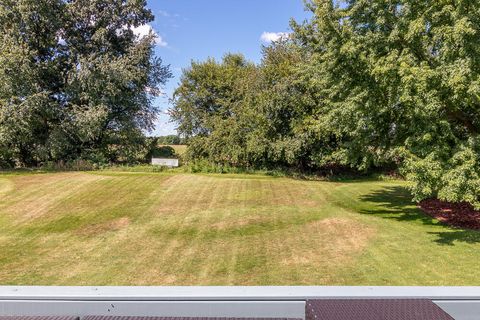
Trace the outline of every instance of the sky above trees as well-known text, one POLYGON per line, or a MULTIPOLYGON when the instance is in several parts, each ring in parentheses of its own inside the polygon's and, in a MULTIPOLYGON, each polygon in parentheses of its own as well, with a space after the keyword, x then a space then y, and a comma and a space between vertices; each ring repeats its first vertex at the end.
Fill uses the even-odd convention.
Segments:
MULTIPOLYGON (((192 60, 204 60, 209 57, 219 59, 228 52, 241 53, 250 61, 257 62, 261 59, 261 46, 276 38, 283 33, 290 32, 289 21, 292 17, 298 21, 302 21, 311 15, 304 10, 303 0, 228 0, 148 0, 148 6, 155 14, 155 21, 149 24, 158 35, 156 52, 166 64, 170 64, 174 78, 169 81, 165 89, 165 97, 157 99, 157 103, 164 112, 169 108, 168 99, 177 85, 181 74, 181 69, 189 66, 192 60)), ((175 124, 169 122, 169 116, 163 113, 158 121, 153 135, 165 135, 175 133, 175 124)), ((140 33, 149 31, 146 26, 136 31, 140 33)))

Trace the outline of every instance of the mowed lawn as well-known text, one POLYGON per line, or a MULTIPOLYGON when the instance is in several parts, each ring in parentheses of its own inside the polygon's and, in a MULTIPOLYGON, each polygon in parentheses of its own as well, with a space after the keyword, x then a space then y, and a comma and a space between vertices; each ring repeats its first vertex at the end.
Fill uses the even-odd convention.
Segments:
POLYGON ((257 175, 209 175, 97 172, 89 173, 0 174, 0 284, 73 285, 480 285, 480 233, 446 227, 425 216, 412 204, 404 182, 368 180, 347 182, 306 181, 257 175))

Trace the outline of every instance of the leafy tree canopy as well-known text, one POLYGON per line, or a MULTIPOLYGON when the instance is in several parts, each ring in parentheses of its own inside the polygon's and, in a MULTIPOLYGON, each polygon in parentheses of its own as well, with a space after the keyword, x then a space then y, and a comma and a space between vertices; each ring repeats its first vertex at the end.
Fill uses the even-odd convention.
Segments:
POLYGON ((85 0, 6 0, 0 4, 0 164, 21 165, 34 165, 47 161, 72 159, 81 157, 116 161, 124 148, 133 147, 143 135, 143 130, 151 130, 158 111, 152 104, 152 99, 159 94, 159 89, 170 76, 169 70, 154 53, 155 35, 151 33, 140 39, 132 30, 153 20, 153 15, 146 7, 146 1, 85 0))
POLYGON ((380 160, 396 160, 412 183, 412 190, 416 200, 434 196, 450 201, 466 201, 480 207, 480 182, 478 136, 480 132, 480 7, 479 1, 419 1, 403 0, 347 1, 344 6, 335 6, 331 1, 318 0, 307 3, 315 17, 303 25, 293 24, 296 38, 311 58, 308 63, 309 67, 300 72, 319 97, 320 121, 316 122, 319 131, 333 130, 347 135, 347 144, 340 144, 351 159, 362 157, 355 162, 363 167, 380 160))

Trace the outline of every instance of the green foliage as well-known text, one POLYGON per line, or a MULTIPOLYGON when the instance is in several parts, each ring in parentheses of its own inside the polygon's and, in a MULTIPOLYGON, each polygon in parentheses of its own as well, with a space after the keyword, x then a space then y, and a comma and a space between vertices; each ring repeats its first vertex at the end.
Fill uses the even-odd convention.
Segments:
POLYGON ((152 151, 152 155, 153 157, 170 158, 174 158, 176 155, 175 149, 170 146, 161 146, 156 148, 152 151))
POLYGON ((292 22, 293 35, 264 48, 262 63, 253 66, 238 55, 227 55, 223 61, 193 62, 190 69, 185 70, 174 100, 173 117, 179 125, 179 131, 189 138, 189 159, 205 159, 215 164, 239 167, 267 167, 288 166, 300 169, 317 170, 348 168, 363 172, 383 167, 399 167, 412 184, 411 190, 416 200, 433 197, 456 202, 466 201, 480 208, 479 166, 480 100, 480 1, 348 0, 340 6, 329 0, 307 0, 307 8, 313 12, 312 18, 302 24, 292 22))
POLYGON ((412 182, 411 189, 416 201, 435 196, 442 200, 453 202, 468 202, 480 210, 480 153, 478 141, 470 140, 466 145, 462 145, 455 150, 452 157, 446 161, 436 158, 433 153, 423 159, 413 159, 406 162, 405 169, 407 178, 412 182))
POLYGON ((59 171, 88 171, 95 170, 103 168, 97 164, 99 162, 95 162, 86 160, 73 160, 68 162, 60 161, 56 162, 48 161, 42 164, 41 170, 58 172, 59 171))
POLYGON ((206 173, 229 174, 246 174, 259 173, 260 171, 251 168, 241 167, 232 166, 228 164, 214 163, 205 159, 197 159, 190 162, 185 166, 184 165, 183 171, 189 173, 206 173))
POLYGON ((422 159, 421 158, 409 159, 405 162, 404 171, 408 180, 412 182, 410 188, 414 196, 414 200, 418 201, 433 196, 437 190, 439 190, 443 169, 441 161, 437 160, 433 154, 432 154, 422 159))
POLYGON ((447 168, 441 178, 441 187, 438 192, 438 196, 440 199, 452 202, 460 202, 464 201, 473 204, 476 208, 480 210, 480 151, 478 147, 475 149, 467 147, 463 147, 447 162, 447 168))
POLYGON ((132 30, 153 20, 153 15, 146 7, 146 1, 82 0, 69 1, 57 0, 5 0, 0 6, 0 154, 1 163, 20 166, 31 166, 52 161, 100 158, 110 161, 130 160, 134 151, 130 150, 138 137, 143 135, 143 131, 152 129, 158 110, 151 102, 159 93, 159 89, 171 75, 169 71, 154 54, 155 35, 152 33, 142 38, 137 37, 132 30))
POLYGON ((188 158, 193 159, 207 157, 210 161, 234 165, 247 165, 247 155, 241 146, 245 143, 244 129, 246 119, 243 115, 245 109, 242 102, 247 99, 246 94, 249 90, 250 80, 254 78, 256 69, 254 65, 246 62, 243 56, 230 54, 225 56, 221 62, 210 59, 203 63, 192 62, 191 68, 185 71, 181 80, 181 86, 176 90, 174 95, 175 105, 171 112, 172 118, 179 123, 179 131, 188 138, 189 147, 188 158))
POLYGON ((451 2, 429 1, 348 1, 344 7, 336 7, 330 1, 320 0, 308 3, 315 17, 304 25, 293 24, 296 38, 312 58, 301 72, 308 84, 320 98, 316 115, 320 119, 313 124, 321 132, 333 131, 341 139, 337 149, 343 156, 336 161, 344 161, 361 169, 387 161, 404 164, 404 171, 413 184, 411 189, 416 200, 433 197, 455 202, 466 201, 479 207, 479 184, 478 147, 474 146, 480 132, 479 72, 480 68, 480 4, 476 1, 455 1, 451 2), (396 150, 404 150, 403 157, 395 158, 396 150))
POLYGON ((156 137, 159 144, 166 145, 180 145, 185 144, 185 143, 184 139, 177 135, 166 135, 168 136, 164 136, 156 137))

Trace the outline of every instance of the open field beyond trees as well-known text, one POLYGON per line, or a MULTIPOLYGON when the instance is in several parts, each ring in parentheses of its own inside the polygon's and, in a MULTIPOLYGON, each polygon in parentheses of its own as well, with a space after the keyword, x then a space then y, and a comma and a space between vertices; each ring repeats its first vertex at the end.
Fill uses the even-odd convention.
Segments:
POLYGON ((420 212, 411 201, 403 181, 366 180, 343 182, 310 181, 255 175, 202 175, 196 174, 96 172, 92 173, 0 174, 0 284, 72 285, 400 285, 480 285, 480 233, 443 226, 420 212))

